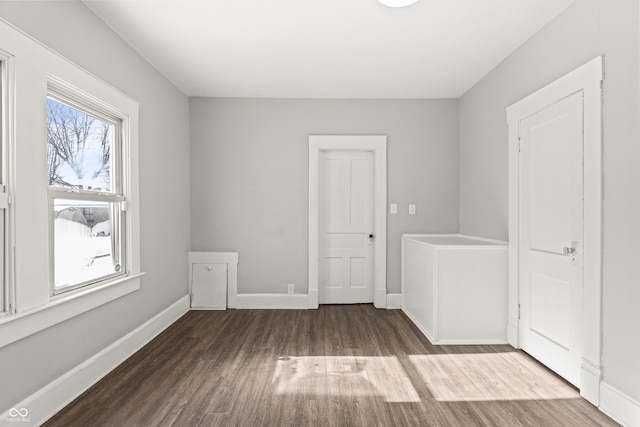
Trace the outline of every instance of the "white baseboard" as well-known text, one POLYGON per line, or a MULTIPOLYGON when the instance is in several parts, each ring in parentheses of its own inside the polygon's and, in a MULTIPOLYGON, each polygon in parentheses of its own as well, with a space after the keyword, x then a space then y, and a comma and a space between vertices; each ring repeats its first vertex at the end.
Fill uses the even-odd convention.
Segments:
POLYGON ((24 414, 26 409, 28 418, 33 425, 40 425, 101 379, 172 324, 183 315, 189 311, 189 296, 185 296, 142 325, 63 375, 45 386, 13 407, 5 409, 0 417, 0 424, 15 425, 22 424, 22 419, 16 420, 15 414, 17 409, 24 414), (13 418, 9 412, 13 413, 13 418))
POLYGON ((580 370, 580 395, 595 406, 599 406, 600 400, 600 388, 602 375, 602 371, 599 366, 584 358, 582 359, 580 370))
POLYGON ((443 339, 435 342, 431 341, 433 345, 494 345, 504 345, 509 343, 503 339, 443 339))
POLYGON ((387 302, 387 293, 386 288, 382 288, 384 289, 375 289, 374 292, 374 306, 379 309, 386 308, 387 302))
POLYGON ((237 294, 235 298, 236 303, 235 308, 240 309, 309 309, 309 298, 307 294, 237 294))
POLYGON ((519 338, 518 334, 519 320, 509 317, 507 325, 507 340, 508 344, 509 344, 515 348, 519 348, 519 338))
POLYGON ((402 295, 401 293, 397 293, 395 294, 387 294, 387 309, 401 309, 402 307, 402 295))
POLYGON ((311 309, 318 309, 319 305, 318 300, 319 300, 318 289, 309 289, 308 292, 308 308, 311 309))
POLYGON ((599 409, 617 422, 624 426, 640 426, 640 403, 614 387, 603 381, 600 385, 600 405, 599 409))

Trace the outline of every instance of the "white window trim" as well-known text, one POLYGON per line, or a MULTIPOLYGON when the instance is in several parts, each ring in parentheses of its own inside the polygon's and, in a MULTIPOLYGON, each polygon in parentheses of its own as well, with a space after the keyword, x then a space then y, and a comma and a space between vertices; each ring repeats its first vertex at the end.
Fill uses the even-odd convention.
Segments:
POLYGON ((2 124, 2 133, 0 137, 0 157, 2 164, 2 175, 1 179, 4 190, 3 197, 6 201, 4 228, 4 242, 0 242, 5 245, 4 257, 0 261, 4 264, 3 275, 0 279, 0 292, 4 292, 4 297, 0 306, 0 321, 7 316, 14 313, 15 304, 13 282, 14 284, 13 267, 13 255, 14 229, 13 225, 14 211, 9 195, 13 193, 12 180, 8 179, 15 169, 13 150, 15 146, 10 142, 15 141, 15 83, 14 56, 0 48, 0 66, 1 103, 0 108, 2 124))
POLYGON ((130 271, 129 266, 130 260, 125 247, 120 247, 121 240, 126 245, 130 235, 126 226, 128 219, 126 202, 129 198, 130 187, 126 184, 131 180, 127 177, 130 144, 124 132, 130 125, 129 119, 126 113, 118 110, 94 97, 90 97, 63 81, 49 75, 47 85, 47 96, 70 107, 83 112, 104 121, 114 124, 116 146, 112 148, 112 153, 116 159, 117 165, 112 172, 116 173, 115 187, 104 193, 88 190, 70 191, 65 188, 48 185, 49 211, 50 283, 50 290, 53 298, 63 294, 67 294, 78 289, 96 286, 106 283, 114 282, 128 275, 130 271), (52 213, 54 202, 57 199, 96 201, 114 203, 119 203, 121 210, 125 216, 124 224, 118 226, 118 250, 123 249, 124 254, 119 255, 125 270, 96 278, 86 283, 79 283, 57 288, 55 282, 55 243, 54 230, 55 224, 52 213))
POLYGON ((138 133, 139 107, 138 103, 9 24, 0 19, 0 59, 4 62, 2 99, 3 105, 3 176, 9 197, 7 245, 5 276, 11 309, 0 316, 0 348, 124 296, 139 289, 142 275, 140 268, 140 234, 138 180, 138 133), (40 175, 27 176, 25 170, 36 170, 31 160, 37 165, 46 158, 46 112, 44 106, 48 90, 47 85, 52 82, 64 82, 87 97, 114 108, 129 123, 123 123, 129 158, 125 165, 127 204, 126 236, 127 276, 74 290, 52 297, 50 293, 50 256, 43 258, 50 251, 42 248, 42 231, 47 228, 49 211, 38 212, 48 201, 48 186, 45 180, 39 185, 40 175), (31 231, 26 226, 25 214, 37 230, 31 231), (41 141, 43 158, 39 152, 29 153, 28 149, 37 150, 41 141), (41 126, 35 126, 41 120, 41 126))
POLYGON ((39 332, 45 329, 94 309, 133 292, 140 288, 140 279, 145 273, 122 277, 118 280, 91 287, 84 288, 54 297, 50 303, 24 312, 6 316, 0 319, 0 348, 39 332))

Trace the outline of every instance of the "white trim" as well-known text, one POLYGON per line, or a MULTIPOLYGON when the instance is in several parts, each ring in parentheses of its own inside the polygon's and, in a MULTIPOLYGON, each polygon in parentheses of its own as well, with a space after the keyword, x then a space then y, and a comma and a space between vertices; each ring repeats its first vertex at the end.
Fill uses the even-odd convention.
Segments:
MULTIPOLYGON (((22 401, 12 406, 16 408, 25 408, 29 411, 28 415, 33 425, 39 425, 43 423, 135 353, 182 316, 189 311, 189 296, 184 296, 169 307, 142 325, 53 381, 22 401)), ((5 408, 0 419, 0 423, 16 425, 7 419, 9 408, 5 408)))
POLYGON ((319 152, 329 150, 368 151, 374 152, 375 188, 374 214, 376 243, 374 247, 374 304, 376 308, 385 308, 387 303, 386 268, 387 228, 387 213, 386 209, 387 193, 387 135, 309 135, 309 259, 308 263, 309 279, 308 308, 318 308, 318 267, 319 217, 318 213, 319 205, 319 152))
POLYGON ((0 318, 0 348, 86 312, 140 289, 140 281, 144 273, 140 273, 136 275, 129 276, 97 286, 82 290, 69 295, 60 296, 48 304, 17 314, 0 318))
MULTIPOLYGON (((514 347, 518 348, 517 344, 519 336, 519 321, 516 314, 512 314, 511 303, 511 295, 509 291, 509 302, 507 324, 507 342, 514 347)), ((517 306, 513 312, 517 313, 517 306)), ((516 301, 516 305, 518 304, 516 301)), ((511 252, 511 250, 508 251, 511 252)))
POLYGON ((236 297, 236 309, 309 309, 308 304, 309 298, 307 294, 238 294, 236 297))
POLYGON ((8 205, 5 209, 4 228, 4 241, 0 242, 4 247, 4 257, 0 262, 4 263, 2 282, 0 286, 0 293, 4 292, 4 298, 0 306, 0 313, 11 315, 15 312, 15 271, 14 256, 15 228, 14 224, 15 212, 15 204, 11 202, 11 195, 15 194, 15 187, 14 180, 16 164, 15 153, 16 145, 15 130, 16 126, 15 113, 16 108, 15 83, 15 56, 0 49, 0 60, 3 64, 0 68, 0 85, 2 85, 0 104, 0 120, 2 120, 0 140, 0 146, 2 162, 2 172, 1 183, 4 187, 4 195, 8 205))
MULTIPOLYGON (((507 241, 491 239, 481 237, 462 234, 423 234, 413 233, 411 234, 403 234, 401 237, 409 239, 427 237, 454 237, 463 238, 480 241, 502 246, 507 245, 507 241)), ((447 244, 439 243, 435 244, 418 240, 416 240, 415 243, 433 246, 437 246, 440 248, 472 248, 481 250, 486 248, 491 249, 495 249, 495 246, 489 245, 481 245, 483 246, 460 243, 453 243, 447 244)))
POLYGON ((640 403, 621 391, 605 382, 601 382, 600 405, 599 409, 617 422, 624 426, 640 426, 640 403))
MULTIPOLYGON (((545 107, 566 96, 582 91, 584 98, 584 242, 583 281, 582 348, 583 365, 592 367, 587 373, 585 378, 600 370, 601 362, 601 293, 602 271, 602 91, 601 83, 604 77, 602 57, 598 57, 529 96, 507 108, 507 118, 509 126, 509 291, 508 340, 512 346, 519 348, 518 326, 519 280, 519 253, 519 182, 519 121, 533 112, 545 107)), ((597 406, 599 398, 598 393, 587 392, 586 383, 580 386, 583 397, 597 406)))
MULTIPOLYGON (((454 234, 454 236, 459 236, 457 237, 472 239, 479 240, 487 242, 492 243, 503 245, 506 245, 510 242, 502 240, 492 239, 491 239, 479 236, 470 235, 462 234, 454 234)), ((447 246, 445 245, 438 245, 441 246, 447 246)))
POLYGON ((598 366, 595 365, 585 358, 582 358, 580 372, 580 390, 583 397, 590 402, 599 401, 600 385, 602 378, 602 369, 598 366))
POLYGON ((387 303, 386 308, 389 309, 401 309, 402 307, 402 293, 395 293, 391 294, 387 294, 387 303))
POLYGON ((506 339, 448 339, 439 339, 437 342, 431 341, 431 345, 503 345, 508 344, 506 339))
POLYGON ((3 89, 4 102, 3 107, 8 109, 3 137, 8 145, 3 155, 9 163, 3 171, 3 179, 7 179, 11 228, 7 245, 7 258, 9 301, 12 305, 12 313, 0 317, 0 346, 8 344, 132 292, 140 287, 140 262, 138 154, 138 136, 139 104, 124 94, 58 54, 0 18, 0 38, 3 42, 3 58, 9 55, 8 72, 14 76, 3 89), (126 149, 129 157, 126 187, 128 206, 126 213, 127 275, 104 283, 51 297, 49 284, 51 279, 49 267, 51 258, 48 242, 42 243, 49 235, 48 223, 50 216, 46 207, 48 190, 45 180, 21 179, 33 175, 44 178, 46 169, 46 146, 34 152, 30 144, 17 144, 14 137, 18 134, 26 141, 46 141, 46 111, 42 107, 47 95, 47 82, 51 79, 67 82, 68 86, 117 110, 123 121, 123 132, 128 132, 126 149), (114 289, 106 289, 110 284, 114 289))
POLYGON ((189 292, 191 295, 192 283, 192 269, 191 264, 198 263, 227 263, 227 308, 236 308, 237 304, 237 267, 239 260, 239 256, 237 252, 189 252, 188 255, 189 269, 188 276, 189 284, 189 292))
POLYGON ((220 263, 233 264, 237 265, 239 261, 239 256, 237 252, 188 252, 188 263, 220 263))
POLYGON ((318 289, 309 289, 308 292, 308 296, 307 307, 310 309, 316 309, 319 307, 318 300, 319 302, 318 289))
POLYGON ((56 199, 66 199, 74 201, 98 201, 112 204, 123 203, 119 206, 132 205, 136 196, 132 196, 131 191, 138 191, 132 187, 133 178, 130 174, 137 171, 136 165, 129 164, 131 151, 137 151, 137 139, 133 141, 128 140, 133 133, 129 128, 134 121, 137 125, 139 110, 137 103, 129 104, 120 100, 121 106, 111 105, 87 90, 82 90, 57 76, 47 73, 47 87, 46 98, 67 106, 111 125, 113 129, 111 145, 112 173, 112 192, 106 193, 90 190, 80 190, 72 192, 64 188, 48 185, 49 257, 50 293, 52 297, 66 293, 85 286, 94 286, 100 282, 117 280, 133 271, 139 271, 139 267, 132 266, 132 245, 128 242, 137 228, 129 225, 132 221, 130 208, 123 209, 125 217, 112 221, 112 245, 114 245, 114 260, 121 264, 122 270, 84 281, 71 283, 66 286, 56 287, 55 278, 55 230, 54 205, 56 199))

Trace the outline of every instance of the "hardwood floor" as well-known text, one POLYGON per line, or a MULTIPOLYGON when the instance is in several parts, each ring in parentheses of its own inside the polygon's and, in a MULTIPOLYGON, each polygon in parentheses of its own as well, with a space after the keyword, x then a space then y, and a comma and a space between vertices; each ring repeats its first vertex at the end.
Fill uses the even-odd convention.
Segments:
POLYGON ((616 424, 579 396, 577 391, 524 353, 507 346, 432 346, 400 310, 377 310, 369 305, 322 306, 317 310, 259 310, 191 311, 50 420, 46 426, 538 426, 612 426, 616 424))

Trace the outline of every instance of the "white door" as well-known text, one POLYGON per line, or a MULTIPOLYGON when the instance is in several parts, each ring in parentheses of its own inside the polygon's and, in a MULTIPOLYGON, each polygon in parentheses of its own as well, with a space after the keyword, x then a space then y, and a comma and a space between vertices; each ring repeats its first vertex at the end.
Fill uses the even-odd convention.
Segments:
POLYGON ((520 248, 520 346, 527 352, 576 386, 580 386, 581 344, 583 220, 583 93, 577 92, 519 121, 520 129, 520 248))
POLYGON ((319 303, 324 304, 344 303, 344 304, 373 302, 373 258, 375 237, 374 232, 374 152, 321 151, 319 163, 319 303))
POLYGON ((191 305, 192 309, 217 309, 224 310, 227 306, 227 283, 228 267, 226 263, 192 263, 192 270, 191 297, 191 305))

